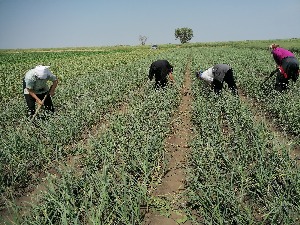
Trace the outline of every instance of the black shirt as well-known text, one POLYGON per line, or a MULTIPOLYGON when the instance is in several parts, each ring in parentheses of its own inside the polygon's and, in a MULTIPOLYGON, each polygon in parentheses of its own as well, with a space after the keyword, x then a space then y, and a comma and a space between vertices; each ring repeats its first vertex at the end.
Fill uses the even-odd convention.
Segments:
POLYGON ((171 72, 173 71, 173 66, 166 60, 158 60, 154 62, 153 62, 150 67, 149 74, 149 79, 152 80, 154 75, 155 75, 155 79, 158 80, 166 79, 167 75, 171 72))

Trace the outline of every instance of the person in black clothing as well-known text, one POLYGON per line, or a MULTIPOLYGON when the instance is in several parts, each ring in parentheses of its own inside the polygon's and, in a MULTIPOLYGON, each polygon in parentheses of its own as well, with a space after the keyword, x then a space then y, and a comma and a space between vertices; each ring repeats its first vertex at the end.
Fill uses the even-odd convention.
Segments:
POLYGON ((174 82, 174 78, 172 74, 173 70, 173 66, 166 60, 157 60, 151 64, 149 71, 149 78, 151 82, 154 76, 155 78, 155 88, 157 89, 161 87, 164 88, 168 83, 168 76, 172 83, 174 82))
POLYGON ((203 72, 199 71, 200 72, 196 72, 196 77, 205 81, 210 84, 216 94, 220 94, 222 89, 223 89, 223 82, 227 83, 228 87, 231 91, 233 95, 238 95, 237 87, 234 79, 233 72, 232 68, 229 65, 225 64, 217 64, 203 72))

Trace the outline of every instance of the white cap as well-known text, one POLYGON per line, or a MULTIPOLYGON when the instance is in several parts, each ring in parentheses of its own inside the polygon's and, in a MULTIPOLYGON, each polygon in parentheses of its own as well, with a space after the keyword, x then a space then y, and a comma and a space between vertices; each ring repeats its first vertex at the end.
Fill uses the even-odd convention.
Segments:
POLYGON ((48 68, 51 66, 45 66, 39 65, 34 68, 36 76, 40 79, 45 79, 49 76, 47 75, 51 73, 48 68))

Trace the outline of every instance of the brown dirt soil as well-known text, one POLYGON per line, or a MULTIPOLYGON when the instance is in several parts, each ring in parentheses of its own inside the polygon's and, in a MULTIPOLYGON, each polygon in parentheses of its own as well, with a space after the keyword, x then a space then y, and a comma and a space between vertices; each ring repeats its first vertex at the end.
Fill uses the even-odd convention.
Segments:
POLYGON ((152 194, 153 198, 159 203, 159 200, 168 202, 167 206, 165 206, 166 211, 165 212, 154 205, 150 206, 150 211, 146 214, 144 222, 145 225, 165 225, 182 224, 189 225, 193 223, 187 219, 189 218, 185 215, 184 210, 186 202, 184 194, 186 177, 187 156, 190 152, 189 142, 191 139, 193 134, 191 128, 191 104, 192 100, 191 93, 191 82, 189 69, 187 69, 184 84, 182 90, 181 89, 182 97, 181 102, 179 106, 178 111, 172 119, 175 122, 172 127, 172 133, 165 141, 166 156, 169 161, 167 171, 162 180, 161 184, 156 187, 152 194))
MULTIPOLYGON (((177 113, 172 120, 180 122, 174 125, 172 131, 173 134, 168 137, 165 142, 167 158, 169 159, 168 171, 162 179, 161 184, 151 193, 158 205, 150 205, 150 211, 145 215, 144 225, 173 225, 184 224, 188 225, 196 223, 188 219, 187 215, 184 212, 186 202, 184 194, 186 177, 185 168, 187 164, 187 156, 190 152, 189 143, 193 135, 191 128, 192 127, 191 120, 191 87, 190 72, 186 71, 185 80, 182 90, 182 99, 177 113), (164 211, 159 207, 164 207, 164 211)), ((284 131, 275 125, 271 117, 267 113, 260 110, 255 101, 248 98, 241 91, 240 97, 244 104, 248 105, 254 116, 255 123, 263 122, 267 127, 275 136, 280 142, 290 145, 292 138, 287 136, 284 131)), ((299 146, 293 146, 291 153, 291 158, 294 159, 300 158, 300 150, 299 146)), ((222 119, 223 123, 221 128, 224 135, 230 135, 231 130, 223 117, 222 119)), ((300 163, 298 159, 298 165, 300 163)))

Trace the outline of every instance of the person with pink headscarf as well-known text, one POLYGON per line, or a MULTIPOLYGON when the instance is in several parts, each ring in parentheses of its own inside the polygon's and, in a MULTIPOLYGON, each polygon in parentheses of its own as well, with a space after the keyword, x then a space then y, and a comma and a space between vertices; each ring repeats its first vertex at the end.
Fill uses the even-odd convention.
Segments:
POLYGON ((271 44, 269 47, 273 56, 274 60, 276 63, 278 70, 276 78, 275 86, 275 90, 280 91, 280 92, 287 89, 288 87, 289 80, 291 79, 295 82, 296 82, 299 76, 299 62, 295 56, 292 52, 286 49, 279 47, 279 45, 275 44, 271 44))

